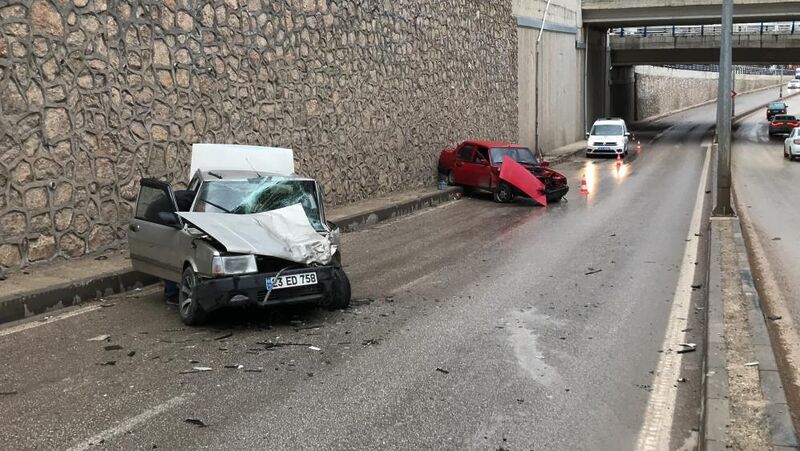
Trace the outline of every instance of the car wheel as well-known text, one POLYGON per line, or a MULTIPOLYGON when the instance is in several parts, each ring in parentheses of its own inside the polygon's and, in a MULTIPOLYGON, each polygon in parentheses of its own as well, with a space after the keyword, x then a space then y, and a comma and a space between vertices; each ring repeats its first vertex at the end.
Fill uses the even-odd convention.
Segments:
POLYGON ((512 189, 510 185, 505 182, 501 182, 495 190, 494 189, 493 196, 494 200, 499 203, 507 203, 513 201, 514 197, 515 197, 512 189))
POLYGON ((184 270, 181 279, 178 303, 179 313, 183 322, 188 325, 194 326, 203 324, 207 319, 207 311, 206 313, 192 293, 197 284, 197 276, 191 266, 187 266, 184 270))
POLYGON ((343 309, 349 306, 351 298, 351 287, 349 279, 342 268, 335 268, 333 271, 333 282, 331 286, 331 292, 327 294, 323 302, 323 307, 332 310, 343 309))

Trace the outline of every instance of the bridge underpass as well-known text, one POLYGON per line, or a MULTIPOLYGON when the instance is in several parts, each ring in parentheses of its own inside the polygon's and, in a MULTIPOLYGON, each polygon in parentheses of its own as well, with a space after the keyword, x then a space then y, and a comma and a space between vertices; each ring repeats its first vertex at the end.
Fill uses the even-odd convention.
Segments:
MULTIPOLYGON (((701 24, 720 23, 722 0, 582 0, 582 13, 583 23, 587 26, 603 28, 613 28, 627 26, 701 24)), ((736 0, 734 11, 734 23, 800 20, 800 7, 795 1, 775 0, 736 0)))

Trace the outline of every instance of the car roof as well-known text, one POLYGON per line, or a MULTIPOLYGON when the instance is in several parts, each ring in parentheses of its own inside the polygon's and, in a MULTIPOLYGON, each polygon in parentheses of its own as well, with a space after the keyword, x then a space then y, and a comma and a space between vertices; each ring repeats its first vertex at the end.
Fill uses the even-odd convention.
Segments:
POLYGON ((519 144, 499 141, 491 141, 473 140, 464 141, 464 144, 472 144, 478 146, 491 148, 494 147, 504 147, 523 148, 527 148, 527 147, 519 144))
POLYGON ((201 180, 206 181, 226 180, 233 181, 242 181, 255 178, 264 177, 278 177, 295 180, 306 181, 314 181, 314 179, 293 174, 289 175, 261 172, 250 170, 198 170, 196 174, 199 174, 201 180), (221 179, 209 173, 213 173, 222 177, 221 179))
POLYGON ((603 125, 601 124, 625 124, 624 120, 620 118, 606 118, 602 119, 599 119, 594 122, 595 126, 597 124, 603 125))

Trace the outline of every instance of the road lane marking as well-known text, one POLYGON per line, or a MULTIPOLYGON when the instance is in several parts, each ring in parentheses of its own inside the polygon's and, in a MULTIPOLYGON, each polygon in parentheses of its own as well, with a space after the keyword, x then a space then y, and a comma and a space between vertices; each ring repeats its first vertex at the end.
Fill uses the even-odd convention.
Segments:
MULTIPOLYGON (((51 316, 41 320, 38 320, 32 317, 29 322, 27 322, 6 328, 0 330, 0 337, 3 337, 41 326, 46 325, 83 314, 92 312, 102 308, 101 304, 95 303, 89 305, 51 316)), ((148 295, 153 293, 160 289, 160 284, 142 289, 139 293, 141 295, 148 295)))
POLYGON ((9 335, 27 330, 44 325, 94 311, 100 309, 101 305, 90 305, 49 317, 43 320, 32 320, 29 322, 10 327, 6 329, 0 330, 0 337, 9 335))
POLYGON ((699 248, 699 238, 694 234, 700 234, 706 185, 709 171, 711 150, 707 147, 702 175, 698 188, 695 205, 691 220, 676 289, 670 313, 664 341, 662 347, 665 351, 658 362, 651 391, 637 445, 637 450, 668 450, 677 395, 674 385, 680 374, 683 354, 674 352, 679 348, 678 344, 685 342, 685 326, 691 304, 692 284, 694 279, 699 248), (673 352, 666 352, 670 348, 673 352))
POLYGON ((105 430, 79 443, 68 449, 68 451, 84 451, 109 439, 131 430, 137 426, 158 415, 168 410, 186 402, 195 393, 187 393, 170 399, 163 403, 146 410, 138 415, 124 420, 115 426, 105 430))

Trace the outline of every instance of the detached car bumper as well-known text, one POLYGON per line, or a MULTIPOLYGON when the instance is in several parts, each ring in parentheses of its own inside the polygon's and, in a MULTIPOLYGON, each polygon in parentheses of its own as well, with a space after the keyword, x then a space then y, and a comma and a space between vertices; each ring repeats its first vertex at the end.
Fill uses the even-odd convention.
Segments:
POLYGON ((312 272, 316 273, 317 283, 310 285, 272 289, 265 304, 264 299, 267 294, 267 281, 276 276, 277 272, 229 276, 203 280, 196 285, 193 295, 198 301, 204 310, 208 312, 225 307, 251 305, 267 306, 297 303, 319 303, 329 296, 333 296, 334 272, 338 269, 332 266, 323 266, 292 269, 281 272, 281 276, 290 276, 312 272))

